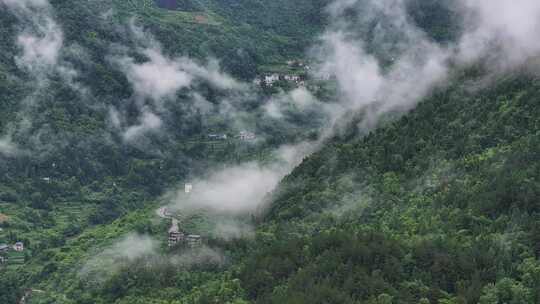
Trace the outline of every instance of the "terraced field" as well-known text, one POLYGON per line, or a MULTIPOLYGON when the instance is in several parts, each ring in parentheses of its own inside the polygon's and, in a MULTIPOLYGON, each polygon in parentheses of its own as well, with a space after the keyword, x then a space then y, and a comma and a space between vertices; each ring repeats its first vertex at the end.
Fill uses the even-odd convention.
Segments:
POLYGON ((59 224, 64 226, 70 223, 75 222, 85 222, 91 212, 91 210, 95 209, 95 206, 91 205, 84 206, 80 205, 65 203, 67 204, 56 205, 54 213, 55 221, 59 224))
POLYGON ((158 18, 161 22, 174 23, 187 23, 209 25, 216 26, 222 24, 221 18, 211 12, 192 12, 177 10, 172 10, 162 9, 158 7, 153 0, 117 0, 116 4, 124 10, 121 11, 128 11, 132 13, 141 14, 147 17, 158 18))
POLYGON ((23 252, 18 252, 11 250, 7 255, 8 259, 7 266, 7 268, 17 268, 21 266, 25 263, 25 253, 23 252))

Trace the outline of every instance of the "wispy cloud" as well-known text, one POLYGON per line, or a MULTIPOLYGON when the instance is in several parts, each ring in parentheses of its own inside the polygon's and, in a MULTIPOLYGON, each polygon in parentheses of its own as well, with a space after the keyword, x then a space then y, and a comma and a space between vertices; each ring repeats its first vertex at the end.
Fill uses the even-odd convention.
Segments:
POLYGON ((12 142, 10 137, 8 136, 3 136, 5 137, 0 137, 0 154, 2 154, 6 156, 11 156, 16 154, 18 150, 15 144, 13 143, 12 142))
POLYGON ((151 112, 147 111, 143 111, 142 116, 141 114, 139 125, 133 125, 126 129, 123 134, 125 141, 129 141, 133 140, 137 138, 141 135, 153 131, 157 131, 162 126, 162 122, 160 118, 156 115, 151 112))
POLYGON ((157 100, 167 97, 172 97, 179 89, 187 87, 191 84, 193 77, 182 69, 180 63, 164 56, 159 48, 143 49, 142 52, 149 60, 142 63, 136 63, 134 59, 130 57, 125 57, 118 59, 125 73, 133 87, 137 96, 144 98, 148 97, 157 100))
POLYGON ((17 44, 22 48, 22 54, 16 58, 18 65, 34 73, 45 69, 49 69, 57 63, 61 49, 63 45, 63 32, 55 21, 52 16, 52 8, 47 0, 0 0, 0 3, 4 5, 16 15, 24 26, 24 31, 18 35, 17 44))
POLYGON ((374 124, 380 115, 386 112, 398 109, 403 110, 409 109, 435 85, 445 79, 448 69, 447 63, 451 55, 451 51, 442 47, 428 37, 425 33, 410 22, 407 16, 406 2, 401 0, 361 1, 349 0, 351 1, 337 1, 328 8, 333 25, 321 36, 321 42, 317 47, 318 60, 322 62, 318 73, 334 75, 340 92, 339 105, 334 114, 340 117, 351 111, 369 111, 366 123, 374 124), (355 22, 366 25, 372 23, 378 24, 371 30, 372 41, 366 41, 346 16, 352 8, 356 8, 355 22), (383 63, 381 56, 389 62, 383 63), (367 50, 375 49, 376 54, 367 50))
MULTIPOLYGON (((111 55, 111 62, 115 63, 125 74, 133 89, 135 102, 141 113, 140 124, 135 126, 127 125, 116 126, 123 130, 123 138, 129 142, 146 133, 145 131, 158 129, 161 125, 162 117, 168 114, 164 107, 164 103, 175 100, 179 90, 186 89, 189 95, 192 96, 193 107, 207 109, 213 107, 198 92, 198 85, 202 82, 220 90, 243 90, 246 86, 221 71, 217 60, 211 58, 205 66, 188 57, 173 57, 165 54, 161 45, 152 35, 131 21, 128 31, 132 34, 138 55, 145 57, 142 61, 127 53, 127 49, 121 48, 120 54, 111 55)), ((115 113, 117 117, 124 114, 114 108, 111 113, 115 113)), ((113 118, 112 119, 122 124, 122 120, 113 118)))
POLYGON ((293 108, 298 111, 304 111, 316 108, 320 111, 325 111, 325 105, 319 102, 319 100, 308 90, 304 87, 299 87, 287 92, 283 92, 271 98, 265 103, 263 107, 267 115, 273 118, 281 119, 285 116, 284 112, 293 108))
POLYGON ((203 264, 211 264, 220 265, 224 263, 225 259, 222 253, 217 250, 205 246, 192 250, 185 250, 180 254, 175 255, 167 254, 160 248, 160 243, 148 235, 129 234, 117 240, 110 246, 102 250, 88 259, 78 272, 78 276, 83 279, 87 284, 98 285, 102 284, 111 277, 134 263, 138 263, 137 267, 143 262, 145 267, 150 268, 159 265, 167 265, 168 268, 183 270, 203 264))
POLYGON ((8 123, 4 131, 11 139, 11 146, 21 145, 16 151, 16 155, 22 153, 34 153, 41 156, 59 147, 65 134, 52 134, 47 122, 40 125, 33 125, 40 119, 36 117, 40 102, 46 91, 51 89, 51 79, 62 79, 62 84, 78 93, 81 98, 88 97, 90 92, 83 84, 78 81, 79 73, 69 61, 66 55, 73 55, 79 59, 84 50, 76 46, 66 46, 63 31, 60 25, 55 19, 55 13, 54 8, 48 0, 0 0, 0 8, 16 17, 17 22, 16 27, 19 31, 13 42, 18 48, 18 53, 14 59, 17 66, 20 70, 26 73, 25 81, 29 81, 32 89, 20 100, 18 109, 13 120, 8 123))
POLYGON ((496 60, 499 66, 506 67, 521 64, 529 57, 538 55, 540 51, 540 2, 533 0, 521 0, 516 2, 501 0, 460 0, 466 17, 466 31, 461 40, 459 46, 460 56, 466 61, 478 60, 486 55, 496 60))
POLYGON ((265 196, 274 189, 282 178, 293 168, 301 162, 305 156, 314 150, 314 144, 306 143, 295 145, 285 145, 274 151, 274 161, 266 163, 252 161, 243 163, 212 172, 206 178, 193 181, 194 191, 187 196, 180 190, 169 194, 174 209, 187 213, 199 210, 203 210, 213 213, 233 215, 240 215, 253 214, 263 206, 265 196))
POLYGON ((48 0, 0 0, 0 4, 4 4, 7 8, 15 10, 28 10, 33 9, 48 8, 49 4, 48 0))
POLYGON ((56 64, 58 60, 59 54, 63 41, 62 33, 52 19, 48 19, 45 24, 41 25, 40 28, 41 33, 37 35, 27 32, 20 35, 17 40, 18 44, 22 47, 23 53, 17 60, 19 64, 26 67, 31 70, 41 67, 52 66, 56 64))
POLYGON ((361 1, 357 0, 333 1, 328 10, 331 23, 314 49, 321 64, 318 73, 334 75, 341 95, 333 113, 334 121, 340 121, 345 113, 362 111, 367 113, 362 128, 374 125, 382 114, 392 111, 403 111, 412 108, 435 86, 444 85, 453 64, 468 64, 474 61, 490 59, 489 65, 496 67, 514 67, 525 62, 528 58, 540 54, 540 2, 532 0, 524 0, 517 4, 502 0, 459 0, 457 10, 464 15, 463 33, 455 42, 442 45, 435 41, 422 29, 413 24, 407 10, 407 1, 403 0, 361 1))
POLYGON ((95 255, 87 261, 80 271, 79 275, 97 282, 102 282, 111 275, 118 272, 122 264, 120 261, 124 262, 125 261, 132 262, 139 258, 150 255, 155 255, 159 247, 159 243, 150 237, 148 236, 134 234, 130 234, 117 241, 112 245, 95 255))

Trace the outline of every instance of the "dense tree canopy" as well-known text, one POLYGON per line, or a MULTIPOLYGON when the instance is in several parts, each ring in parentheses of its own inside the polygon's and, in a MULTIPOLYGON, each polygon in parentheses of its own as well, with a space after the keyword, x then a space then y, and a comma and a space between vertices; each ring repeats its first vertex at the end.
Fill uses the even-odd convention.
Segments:
MULTIPOLYGON (((0 266, 0 303, 17 303, 26 293, 32 303, 175 303, 334 303, 375 304, 540 303, 540 84, 537 73, 518 69, 486 79, 483 65, 461 68, 409 113, 391 113, 369 132, 359 132, 357 123, 366 113, 351 113, 351 123, 323 144, 323 149, 306 158, 267 196, 268 208, 238 219, 256 226, 249 236, 226 239, 210 235, 205 242, 207 246, 194 250, 166 246, 167 221, 156 220, 155 211, 168 190, 210 169, 254 160, 268 162, 269 151, 283 144, 316 138, 324 118, 314 111, 291 110, 279 121, 262 114, 261 102, 291 88, 285 84, 263 89, 248 97, 217 89, 205 82, 197 83, 197 98, 211 104, 234 100, 241 105, 246 124, 266 138, 251 145, 235 139, 224 141, 209 140, 208 133, 224 133, 233 138, 239 130, 238 122, 219 111, 209 114, 187 106, 195 97, 186 90, 180 90, 166 103, 165 132, 150 135, 136 144, 128 144, 112 127, 110 108, 122 109, 126 121, 137 123, 139 115, 135 89, 113 58, 117 53, 127 54, 136 62, 147 61, 130 26, 140 26, 160 42, 165 56, 190 58, 203 62, 215 56, 223 70, 237 78, 250 81, 268 66, 275 68, 287 60, 302 58, 313 40, 327 24, 326 1, 201 0, 177 1, 176 9, 159 9, 152 0, 78 1, 50 0, 68 48, 61 60, 78 72, 75 78, 81 89, 52 71, 46 76, 20 68, 17 35, 21 30, 15 13, 0 13, 0 140, 8 133, 21 151, 0 157, 0 244, 23 241, 28 249, 22 254, 10 252, 10 263, 0 266), (136 238, 143 253, 135 257, 115 255, 115 243, 131 233, 155 238, 159 244, 136 238)), ((437 43, 453 42, 461 31, 454 1, 411 1, 407 1, 409 17, 437 43)), ((195 214, 182 223, 195 231, 203 231, 215 223, 204 214, 195 214)), ((330 85, 317 94, 324 102, 336 96, 330 85)), ((369 38, 369 27, 358 30, 369 38)))

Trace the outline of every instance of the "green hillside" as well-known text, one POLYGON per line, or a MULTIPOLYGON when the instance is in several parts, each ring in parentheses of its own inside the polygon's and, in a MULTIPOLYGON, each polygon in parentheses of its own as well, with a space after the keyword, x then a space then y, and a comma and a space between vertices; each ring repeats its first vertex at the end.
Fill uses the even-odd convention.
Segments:
MULTIPOLYGON (((262 303, 334 303, 440 303, 535 303, 539 301, 540 245, 538 237, 540 184, 539 151, 540 140, 538 99, 540 86, 537 75, 524 75, 518 73, 500 77, 490 86, 471 93, 461 78, 457 78, 452 88, 435 92, 410 113, 395 122, 384 125, 363 138, 336 139, 328 146, 308 159, 283 181, 266 216, 261 231, 273 235, 277 242, 258 249, 246 261, 241 276, 252 299, 262 303), (276 255, 288 257, 284 259, 274 259, 276 255)), ((481 77, 467 80, 481 82, 481 77)))
MULTIPOLYGON (((126 77, 111 60, 117 47, 133 48, 132 56, 140 45, 130 28, 132 21, 163 43, 164 53, 171 57, 189 56, 204 63, 209 56, 218 59, 223 70, 241 79, 251 80, 257 73, 258 66, 266 63, 285 60, 303 53, 305 46, 289 33, 268 30, 244 20, 236 20, 218 10, 217 4, 205 3, 203 11, 170 11, 158 8, 152 1, 50 1, 54 19, 62 30, 66 50, 60 59, 66 66, 77 71, 75 81, 90 93, 83 94, 54 71, 44 75, 26 71, 16 63, 20 50, 16 38, 24 24, 14 12, 2 10, 0 17, 0 138, 8 134, 22 152, 15 156, 0 155, 0 213, 9 215, 9 220, 1 223, 0 244, 23 241, 28 249, 26 263, 22 264, 19 256, 12 257, 6 265, 0 265, 0 303, 17 303, 26 289, 41 286, 48 292, 40 298, 68 299, 79 302, 85 299, 76 295, 65 296, 72 291, 54 285, 76 283, 77 272, 89 257, 85 251, 91 249, 96 252, 134 228, 160 235, 167 227, 148 228, 146 219, 152 216, 159 197, 168 189, 210 169, 251 160, 263 161, 270 157, 268 151, 283 143, 299 141, 307 136, 295 121, 277 126, 267 119, 261 119, 263 112, 252 105, 260 103, 257 96, 241 99, 247 109, 254 109, 243 127, 261 134, 271 131, 281 135, 271 140, 250 144, 233 139, 240 130, 230 118, 211 112, 204 117, 184 107, 193 98, 186 92, 178 92, 174 103, 169 103, 166 135, 150 137, 144 146, 126 145, 118 135, 110 132, 108 107, 124 108, 133 101, 134 90, 126 77), (207 135, 215 132, 228 133, 231 139, 225 142, 209 140, 207 135), (45 89, 36 89, 36 78, 47 77, 45 89), (25 120, 31 121, 31 128, 22 128, 25 120), (69 276, 72 280, 60 283, 69 276)), ((197 89, 208 102, 216 104, 228 94, 201 83, 197 89)), ((137 113, 129 107, 126 111, 128 120, 136 121, 137 113)))
MULTIPOLYGON (((92 295, 79 295, 80 288, 72 281, 60 290, 73 290, 72 297, 100 299, 105 303, 228 303, 506 303, 536 303, 540 297, 539 232, 539 153, 540 143, 537 98, 540 88, 537 76, 516 73, 495 79, 494 85, 472 92, 463 84, 464 76, 455 78, 451 88, 437 91, 423 101, 415 110, 394 122, 384 124, 365 137, 335 138, 321 151, 310 157, 287 177, 273 195, 271 207, 260 221, 255 240, 214 244, 222 247, 234 261, 227 267, 216 265, 205 267, 180 279, 185 273, 169 273, 173 266, 165 264, 160 268, 141 268, 138 263, 158 263, 150 257, 126 264, 123 273, 109 279, 104 287, 94 290, 88 286, 84 289, 92 295)), ((133 218, 113 224, 128 228, 133 218)), ((61 266, 71 260, 57 255, 61 266)), ((467 75, 468 83, 482 80, 467 75)))
MULTIPOLYGON (((357 127, 369 112, 347 113, 344 126, 290 172, 264 198, 266 208, 236 212, 223 194, 221 213, 204 206, 194 212, 155 212, 173 200, 191 201, 183 183, 195 182, 229 167, 273 170, 281 152, 286 156, 290 146, 318 139, 330 119, 321 113, 340 97, 334 80, 307 83, 322 87, 316 108, 290 102, 279 114, 269 115, 271 102, 287 99, 296 86, 281 79, 275 87, 250 87, 255 76, 293 70, 287 60, 307 60, 328 24, 329 0, 179 0, 177 10, 160 8, 154 0, 50 0, 50 15, 20 16, 18 11, 0 11, 0 150, 12 141, 17 148, 0 154, 0 245, 24 241, 25 251, 0 253, 7 261, 0 265, 0 303, 110 304, 248 304, 419 304, 540 304, 540 79, 538 58, 503 73, 482 62, 470 66, 449 62, 449 77, 408 112, 389 112, 369 131, 357 127), (52 18, 62 30, 63 50, 58 57, 59 67, 25 68, 21 55, 20 34, 40 27, 34 23, 52 18), (144 85, 159 77, 180 77, 166 69, 177 64, 181 73, 191 68, 202 76, 170 94, 152 96, 153 86, 137 88, 125 65, 141 65, 144 85), (134 141, 128 140, 126 126, 145 127, 147 112, 159 114, 159 130, 134 141), (202 235, 202 245, 170 245, 169 233, 176 219, 184 233, 202 235), (143 68, 151 60, 164 61, 156 70, 143 68), (248 88, 234 90, 229 74, 248 88), (254 140, 240 138, 247 130, 257 135, 254 140)), ((463 30, 456 1, 407 0, 407 20, 423 29, 428 42, 446 45, 455 42, 463 30)), ((379 51, 375 29, 386 24, 371 15, 369 25, 354 19, 355 7, 345 11, 358 37, 364 38, 367 54, 383 60, 383 69, 392 62, 379 51)), ((238 199, 253 189, 234 184, 224 193, 238 199)), ((211 182, 201 182, 205 191, 213 193, 211 182)), ((217 180, 234 180, 237 170, 217 180)), ((306 73, 304 68, 294 66, 294 73, 306 73)), ((281 170, 271 176, 278 179, 285 175, 281 170)))

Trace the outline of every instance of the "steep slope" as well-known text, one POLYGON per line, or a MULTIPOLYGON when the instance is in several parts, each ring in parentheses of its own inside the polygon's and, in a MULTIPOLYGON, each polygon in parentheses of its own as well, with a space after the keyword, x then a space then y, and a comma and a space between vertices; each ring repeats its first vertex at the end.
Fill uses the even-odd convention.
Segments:
MULTIPOLYGON (((152 0, 78 1, 51 0, 54 20, 61 26, 67 51, 60 56, 61 67, 78 71, 73 80, 56 70, 50 74, 20 68, 18 37, 23 26, 13 13, 0 14, 0 145, 6 132, 23 152, 0 157, 0 213, 6 213, 10 220, 0 224, 0 243, 23 240, 29 249, 0 275, 0 302, 17 303, 26 290, 35 290, 30 303, 235 303, 441 303, 537 303, 540 298, 540 223, 539 214, 540 84, 534 60, 530 62, 531 71, 505 71, 494 78, 485 78, 481 66, 457 72, 445 87, 434 90, 412 113, 391 115, 365 137, 356 126, 362 115, 344 133, 329 140, 324 148, 308 158, 282 182, 270 198, 265 215, 242 220, 259 224, 253 238, 207 239, 207 247, 194 254, 180 248, 166 248, 167 222, 156 220, 154 210, 163 191, 210 168, 266 158, 269 148, 306 139, 319 123, 311 113, 296 114, 294 123, 270 120, 260 114, 260 96, 242 96, 214 88, 206 82, 197 83, 197 97, 214 104, 231 99, 242 100, 241 107, 252 116, 247 126, 267 134, 269 140, 249 146, 237 141, 225 144, 208 141, 208 133, 223 132, 232 135, 241 130, 236 121, 218 110, 205 115, 184 107, 195 97, 180 89, 165 106, 169 115, 163 117, 165 132, 148 136, 141 144, 127 144, 111 123, 111 109, 123 110, 127 122, 136 123, 139 119, 137 91, 118 63, 119 54, 135 64, 146 63, 157 48, 164 57, 179 58, 186 55, 203 68, 208 56, 218 58, 223 69, 241 79, 251 80, 261 66, 301 57, 325 23, 323 6, 329 1, 182 0, 177 10, 159 9, 152 0), (154 236, 161 245, 145 238, 134 238, 128 253, 147 246, 150 250, 134 256, 117 255, 124 236, 134 233, 154 236)), ((434 40, 444 43, 454 40, 459 32, 451 2, 409 0, 411 18, 434 40)), ((360 29, 371 53, 378 55, 369 35, 376 22, 360 29)), ((206 223, 198 214, 194 221, 206 223)))
MULTIPOLYGON (((22 150, 35 150, 16 158, 2 157, 0 164, 5 184, 24 184, 29 177, 65 180, 74 177, 82 186, 111 176, 120 177, 130 173, 154 194, 165 184, 187 175, 193 159, 212 152, 208 147, 187 145, 185 141, 233 124, 226 118, 209 120, 202 118, 200 113, 185 108, 192 96, 185 92, 175 95, 176 104, 166 105, 172 114, 168 120, 168 136, 152 136, 146 146, 154 145, 155 149, 143 149, 139 146, 122 145, 122 140, 110 132, 109 107, 125 109, 127 122, 136 123, 138 119, 133 99, 135 89, 114 60, 115 50, 124 48, 131 49, 134 56, 139 46, 133 33, 129 31, 130 19, 154 35, 157 41, 166 41, 164 53, 170 56, 186 56, 203 61, 210 56, 220 59, 223 69, 238 77, 250 79, 255 75, 257 66, 275 60, 282 61, 303 52, 295 37, 272 32, 221 16, 209 9, 200 13, 213 22, 195 22, 191 18, 200 12, 173 12, 160 9, 151 1, 80 1, 75 3, 51 0, 53 11, 52 17, 61 29, 66 51, 61 54, 62 68, 75 75, 69 82, 58 72, 43 74, 39 71, 27 71, 17 62, 21 49, 16 42, 27 16, 22 22, 13 12, 8 11, 0 17, 2 35, 0 47, 0 118, 1 136, 8 136, 22 150), (45 89, 34 90, 40 81, 46 81, 45 89), (31 120, 31 127, 24 129, 17 125, 31 120), (147 170, 154 171, 154 182, 149 181, 147 170), (166 167, 166 175, 156 174, 166 167), (200 150, 196 157, 194 149, 200 150), (147 168, 141 171, 138 166, 147 168)), ((206 86, 201 89, 201 97, 216 105, 224 94, 206 86)), ((254 107, 258 100, 252 98, 246 102, 246 107, 254 107)), ((74 184, 69 192, 79 192, 74 184)), ((139 53, 137 60, 144 60, 139 53)))
POLYGON ((254 239, 225 242, 215 239, 209 244, 223 249, 231 260, 224 264, 212 262, 189 269, 189 274, 159 257, 143 257, 134 261, 122 262, 122 270, 97 286, 70 272, 74 259, 85 255, 78 248, 90 248, 92 236, 103 235, 114 237, 116 231, 129 231, 145 222, 146 231, 160 231, 140 212, 97 231, 88 231, 71 244, 68 253, 54 253, 57 270, 46 274, 46 278, 58 278, 58 290, 69 290, 68 297, 78 303, 89 301, 109 303, 282 303, 502 303, 536 303, 540 297, 539 227, 540 167, 539 108, 540 84, 538 74, 518 71, 487 79, 475 69, 454 77, 449 88, 435 90, 416 109, 400 118, 388 120, 366 136, 359 136, 353 123, 349 135, 332 139, 324 149, 308 158, 284 180, 270 199, 270 208, 261 220, 254 239))
POLYGON ((540 298, 540 273, 538 228, 540 221, 540 125, 539 114, 540 82, 537 74, 516 72, 487 81, 480 77, 459 77, 450 89, 437 90, 414 110, 397 121, 386 124, 366 136, 336 139, 320 152, 310 157, 285 179, 275 195, 260 232, 259 246, 246 262, 240 275, 250 298, 259 303, 499 303, 507 302, 536 303, 540 298))
MULTIPOLYGON (((303 131, 285 124, 271 128, 281 135, 270 143, 247 144, 235 139, 222 144, 207 140, 208 133, 225 132, 233 137, 243 128, 217 111, 204 116, 188 106, 194 99, 186 90, 176 92, 167 105, 166 131, 151 135, 140 142, 127 143, 111 123, 111 109, 117 108, 124 112, 126 122, 136 125, 139 119, 138 101, 135 87, 119 65, 116 56, 133 58, 134 64, 150 60, 141 50, 161 44, 163 56, 173 58, 190 58, 194 64, 205 65, 210 57, 218 59, 223 70, 241 79, 251 80, 257 72, 257 65, 299 57, 305 46, 295 36, 270 30, 235 19, 218 10, 218 1, 202 3, 203 11, 172 11, 160 9, 150 0, 76 1, 50 0, 50 7, 39 7, 41 1, 0 2, 0 201, 0 216, 7 214, 9 220, 0 224, 0 244, 24 241, 27 251, 2 267, 0 282, 0 303, 17 303, 26 289, 41 283, 65 287, 53 280, 65 277, 67 270, 75 277, 88 250, 98 251, 101 246, 138 227, 144 231, 153 227, 155 233, 167 228, 149 224, 157 198, 170 187, 208 169, 265 157, 271 147, 303 137, 303 131), (63 48, 53 65, 27 66, 22 60, 23 46, 19 40, 20 34, 38 32, 37 38, 52 39, 54 43, 62 42, 63 48), (149 39, 142 42, 136 36, 142 32, 149 33, 149 39), (25 8, 31 2, 38 7, 29 14, 25 8), (14 5, 16 9, 8 9, 6 3, 14 5)), ((214 88, 203 81, 197 84, 197 97, 213 106, 227 98, 241 100, 244 110, 251 110, 254 118, 260 117, 258 96, 239 96, 214 88)), ((270 128, 272 122, 258 119, 245 126, 255 131, 270 128)), ((62 299, 69 290, 51 288, 50 297, 62 299)), ((297 4, 282 1, 283 7, 293 7, 297 4)), ((204 280, 211 275, 200 274, 204 280)), ((82 295, 77 301, 87 301, 82 295)))

